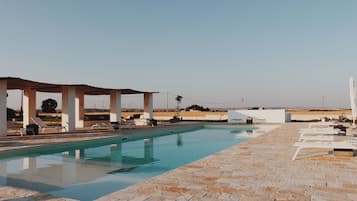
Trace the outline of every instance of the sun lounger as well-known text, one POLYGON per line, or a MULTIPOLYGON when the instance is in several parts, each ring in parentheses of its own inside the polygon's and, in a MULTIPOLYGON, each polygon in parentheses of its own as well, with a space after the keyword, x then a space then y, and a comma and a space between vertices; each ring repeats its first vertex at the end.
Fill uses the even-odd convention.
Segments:
POLYGON ((332 136, 320 135, 316 135, 314 136, 300 136, 299 141, 304 141, 302 142, 311 141, 333 141, 334 139, 334 137, 332 136))
POLYGON ((128 126, 135 126, 135 124, 134 119, 126 119, 128 120, 123 120, 121 121, 121 125, 128 126))
POLYGON ((320 121, 322 122, 317 122, 309 123, 308 128, 321 128, 321 127, 323 128, 335 126, 338 125, 334 122, 328 122, 320 121))
POLYGON ((300 133, 305 132, 324 132, 334 130, 339 130, 332 127, 328 127, 326 128, 302 128, 300 129, 300 133))
POLYGON ((338 149, 342 149, 353 150, 357 149, 357 145, 351 141, 342 141, 340 142, 297 142, 292 146, 294 146, 298 147, 296 151, 293 156, 292 160, 295 160, 297 156, 301 149, 308 148, 325 148, 338 149))
POLYGON ((39 126, 40 129, 44 132, 46 132, 48 130, 55 129, 57 133, 58 132, 61 132, 66 130, 66 128, 62 126, 50 126, 43 122, 40 118, 36 117, 35 118, 31 118, 32 121, 39 126))
POLYGON ((300 132, 299 141, 320 141, 332 141, 334 135, 338 135, 345 132, 338 129, 327 129, 323 130, 319 129, 321 130, 313 130, 307 131, 309 130, 302 130, 305 132, 300 132))
POLYGON ((299 135, 300 138, 303 136, 316 135, 314 136, 319 135, 338 135, 342 132, 338 130, 333 130, 335 131, 317 132, 312 132, 300 133, 300 137, 299 135))
POLYGON ((331 127, 332 128, 315 128, 311 129, 307 128, 300 129, 300 132, 298 132, 302 135, 309 134, 329 134, 336 135, 344 132, 339 129, 335 129, 331 127))
POLYGON ((149 125, 149 120, 147 119, 134 119, 135 125, 138 126, 145 126, 149 125))
POLYGON ((22 137, 26 132, 27 131, 23 128, 18 127, 15 123, 11 121, 7 121, 7 126, 9 133, 18 134, 20 134, 22 137))
POLYGON ((93 125, 92 124, 91 129, 111 129, 112 131, 113 127, 110 123, 97 123, 93 125))

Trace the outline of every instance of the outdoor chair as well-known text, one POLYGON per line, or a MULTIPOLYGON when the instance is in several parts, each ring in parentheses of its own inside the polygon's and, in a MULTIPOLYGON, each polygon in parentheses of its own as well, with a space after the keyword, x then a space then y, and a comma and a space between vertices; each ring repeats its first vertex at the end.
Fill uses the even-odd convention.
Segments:
POLYGON ((337 125, 336 122, 331 122, 321 121, 319 122, 315 122, 309 123, 308 128, 327 128, 332 127, 337 125))
POLYGON ((94 124, 89 128, 94 129, 100 129, 111 130, 115 130, 112 124, 110 123, 96 123, 94 124))
POLYGON ((298 147, 293 156, 292 160, 295 160, 297 156, 300 151, 301 150, 305 148, 326 148, 344 150, 353 150, 351 151, 357 150, 357 145, 351 141, 341 141, 339 142, 297 142, 292 146, 294 146, 298 147))
POLYGON ((26 132, 24 128, 22 128, 18 127, 15 123, 11 121, 7 121, 7 126, 9 133, 11 133, 23 136, 25 133, 26 132))
POLYGON ((51 130, 55 129, 57 133, 58 132, 66 131, 66 128, 62 126, 50 126, 48 125, 39 118, 37 117, 32 118, 31 116, 31 120, 34 121, 32 122, 38 125, 42 132, 47 132, 47 130, 51 130))

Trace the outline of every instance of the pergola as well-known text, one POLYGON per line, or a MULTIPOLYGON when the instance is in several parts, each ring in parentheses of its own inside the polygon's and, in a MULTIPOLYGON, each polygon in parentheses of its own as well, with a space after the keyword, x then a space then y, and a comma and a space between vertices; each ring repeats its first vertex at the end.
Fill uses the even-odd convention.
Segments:
POLYGON ((7 90, 23 90, 23 127, 31 123, 31 118, 36 118, 36 92, 58 93, 62 93, 62 127, 66 128, 67 131, 72 131, 76 128, 82 128, 84 125, 84 95, 110 95, 110 122, 120 122, 121 118, 121 95, 130 94, 144 94, 144 118, 149 119, 153 119, 153 94, 158 92, 139 91, 131 89, 116 89, 96 87, 84 84, 58 84, 38 82, 14 77, 0 77, 0 135, 6 135, 7 125, 7 90))

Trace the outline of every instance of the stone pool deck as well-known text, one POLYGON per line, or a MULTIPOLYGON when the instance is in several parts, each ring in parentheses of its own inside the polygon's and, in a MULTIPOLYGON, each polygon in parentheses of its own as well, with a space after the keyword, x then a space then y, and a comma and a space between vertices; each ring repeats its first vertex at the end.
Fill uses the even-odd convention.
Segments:
MULTIPOLYGON (((296 123, 291 123, 282 125, 271 131, 200 160, 158 176, 103 197, 99 201, 111 200, 155 201, 166 200, 214 201, 219 200, 270 200, 274 201, 291 200, 357 200, 357 157, 345 157, 328 154, 328 150, 318 149, 312 149, 301 151, 296 161, 291 160, 296 149, 291 145, 298 140, 298 130, 308 124, 296 123)), ((0 186, 0 200, 71 200, 63 198, 54 198, 46 194, 5 186, 0 186)))
POLYGON ((304 200, 357 200, 357 157, 338 157, 328 153, 328 150, 314 149, 303 151, 295 162, 291 160, 296 149, 291 145, 298 140, 298 129, 306 126, 306 124, 290 123, 258 137, 177 169, 98 199, 101 201, 112 200, 155 201, 166 200, 189 201, 244 200, 260 201, 304 200))

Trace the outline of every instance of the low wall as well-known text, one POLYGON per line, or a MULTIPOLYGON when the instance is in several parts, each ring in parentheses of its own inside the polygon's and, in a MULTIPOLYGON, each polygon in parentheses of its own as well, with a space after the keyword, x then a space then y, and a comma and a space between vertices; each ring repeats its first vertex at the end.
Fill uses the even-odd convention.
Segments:
MULTIPOLYGON (((219 114, 205 114, 207 115, 197 116, 181 116, 182 120, 191 121, 227 121, 228 117, 227 115, 219 114)), ((172 116, 154 116, 154 119, 159 120, 169 120, 173 118, 172 116)))
POLYGON ((270 109, 264 110, 229 110, 228 113, 228 122, 231 123, 245 123, 248 118, 252 118, 254 123, 284 123, 290 120, 290 114, 286 113, 284 109, 274 109, 268 110, 270 109))

